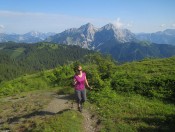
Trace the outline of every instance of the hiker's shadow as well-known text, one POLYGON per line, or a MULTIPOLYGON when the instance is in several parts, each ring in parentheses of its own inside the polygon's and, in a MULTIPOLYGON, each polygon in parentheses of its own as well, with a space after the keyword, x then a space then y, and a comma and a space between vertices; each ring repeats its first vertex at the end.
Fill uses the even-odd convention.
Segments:
POLYGON ((52 94, 52 96, 58 99, 61 99, 69 101, 75 100, 75 94, 70 94, 66 95, 62 94, 52 94))
MULTIPOLYGON (((34 117, 38 117, 36 116, 40 117, 50 115, 52 116, 53 115, 61 114, 66 111, 71 110, 69 109, 65 109, 56 113, 51 112, 47 111, 35 111, 29 114, 28 114, 21 116, 10 118, 7 120, 7 123, 10 124, 15 122, 19 122, 21 118, 22 119, 28 119, 34 117)), ((1 123, 0 124, 1 124, 5 123, 3 122, 1 123)))
MULTIPOLYGON (((37 117, 38 115, 38 117, 49 116, 49 115, 51 116, 59 114, 61 114, 66 111, 71 110, 69 109, 65 109, 56 113, 42 110, 39 111, 35 111, 31 113, 24 115, 10 118, 5 122, 9 124, 16 122, 19 122, 21 118, 22 119, 28 119, 33 117, 37 117)), ((75 98, 74 94, 67 95, 63 95, 53 94, 51 95, 55 98, 66 100, 69 101, 73 101, 75 98)), ((4 122, 0 122, 0 124, 6 123, 4 122)))
MULTIPOLYGON (((9 124, 16 122, 19 122, 21 118, 22 119, 28 119, 34 117, 38 117, 36 116, 41 117, 49 115, 48 116, 50 115, 51 116, 58 114, 61 114, 66 111, 71 110, 69 109, 65 109, 63 110, 62 110, 56 113, 48 111, 43 110, 35 111, 31 113, 20 116, 12 117, 6 120, 8 121, 5 121, 9 124)), ((75 99, 75 95, 73 94, 65 95, 61 95, 57 93, 58 94, 54 93, 56 94, 52 94, 52 95, 54 98, 66 100, 68 102, 69 100, 72 104, 73 103, 75 99)), ((0 120, 0 124, 2 124, 5 122, 1 122, 0 120)))

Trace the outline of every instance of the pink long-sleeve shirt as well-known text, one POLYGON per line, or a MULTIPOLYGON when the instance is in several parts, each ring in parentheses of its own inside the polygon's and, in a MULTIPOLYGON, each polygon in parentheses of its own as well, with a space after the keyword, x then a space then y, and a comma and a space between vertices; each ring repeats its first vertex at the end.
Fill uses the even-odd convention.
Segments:
POLYGON ((82 74, 82 77, 80 77, 77 75, 74 76, 75 81, 76 79, 75 89, 77 90, 81 90, 85 89, 85 82, 86 74, 84 71, 82 74))

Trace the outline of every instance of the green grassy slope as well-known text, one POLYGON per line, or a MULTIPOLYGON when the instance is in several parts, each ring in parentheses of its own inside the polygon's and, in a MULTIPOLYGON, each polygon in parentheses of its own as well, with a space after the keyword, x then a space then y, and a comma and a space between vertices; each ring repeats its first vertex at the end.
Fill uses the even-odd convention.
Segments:
POLYGON ((171 57, 173 58, 161 59, 154 59, 152 60, 150 59, 139 62, 137 62, 127 63, 121 66, 118 66, 116 71, 114 75, 113 74, 112 87, 113 89, 119 92, 136 93, 147 96, 151 97, 155 97, 167 99, 174 100, 175 86, 175 57, 171 57))
MULTIPOLYGON (((175 108, 174 104, 175 86, 175 57, 164 59, 150 59, 139 62, 128 63, 121 65, 117 65, 108 57, 102 57, 99 54, 88 56, 82 60, 84 61, 83 68, 86 72, 89 83, 95 90, 88 92, 89 101, 94 105, 87 107, 92 109, 95 113, 99 115, 101 125, 103 125, 102 130, 105 131, 171 131, 175 129, 175 113, 174 115, 175 108)), ((73 67, 78 64, 77 63, 61 66, 49 71, 44 71, 37 74, 23 76, 13 80, 5 82, 0 85, 0 95, 3 96, 11 95, 27 91, 42 89, 46 89, 62 87, 66 90, 71 89, 72 78, 74 74, 73 67)), ((45 124, 43 127, 49 125, 45 124)))

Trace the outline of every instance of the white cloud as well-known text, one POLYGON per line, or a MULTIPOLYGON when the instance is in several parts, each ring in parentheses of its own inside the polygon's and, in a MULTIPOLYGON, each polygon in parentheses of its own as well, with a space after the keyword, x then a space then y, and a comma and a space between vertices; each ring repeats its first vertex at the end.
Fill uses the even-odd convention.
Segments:
POLYGON ((5 28, 4 25, 0 25, 0 29, 4 29, 5 28))
POLYGON ((112 23, 118 28, 125 28, 129 29, 133 28, 133 22, 132 21, 130 22, 125 22, 127 23, 122 22, 120 18, 117 18, 117 20, 114 20, 112 23))
POLYGON ((159 25, 159 28, 165 29, 168 28, 175 28, 175 23, 170 23, 172 24, 169 23, 167 24, 163 24, 159 25))
POLYGON ((162 24, 158 26, 161 27, 162 27, 162 28, 166 26, 166 24, 162 24))
POLYGON ((174 24, 173 22, 172 27, 175 28, 175 23, 174 24))
POLYGON ((133 27, 133 24, 131 23, 129 23, 125 25, 127 26, 125 27, 129 28, 133 27))
POLYGON ((3 32, 5 28, 5 26, 0 24, 0 32, 3 32))
POLYGON ((123 28, 124 24, 120 21, 120 18, 116 18, 118 19, 112 22, 117 28, 123 28))

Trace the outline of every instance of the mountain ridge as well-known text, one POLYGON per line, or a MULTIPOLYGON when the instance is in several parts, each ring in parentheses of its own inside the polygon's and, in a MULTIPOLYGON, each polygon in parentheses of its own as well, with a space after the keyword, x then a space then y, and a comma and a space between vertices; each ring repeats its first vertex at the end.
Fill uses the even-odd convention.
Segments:
POLYGON ((33 43, 40 42, 44 40, 48 37, 56 34, 52 32, 49 32, 45 33, 34 31, 30 31, 30 32, 23 34, 15 34, 17 33, 10 34, 4 33, 0 33, 0 42, 5 42, 12 41, 18 43, 33 43))
POLYGON ((158 58, 170 57, 174 55, 175 55, 175 46, 171 45, 161 44, 151 43, 153 42, 142 41, 138 40, 136 35, 130 31, 131 30, 121 28, 117 28, 112 24, 110 23, 100 28, 96 28, 91 24, 89 23, 84 25, 79 28, 70 29, 63 32, 50 37, 46 41, 60 44, 73 45, 77 45, 83 48, 86 48, 92 50, 98 51, 102 53, 109 54, 116 60, 120 62, 133 61, 141 60, 145 58, 155 58, 160 57, 158 58))
MULTIPOLYGON (((110 23, 105 25, 100 28, 96 28, 93 24, 89 23, 88 23, 84 25, 83 25, 78 28, 71 28, 64 31, 60 33, 53 35, 51 35, 44 40, 40 38, 40 41, 44 41, 53 43, 69 45, 75 45, 86 49, 98 51, 102 53, 109 54, 115 59, 122 62, 129 61, 135 61, 143 59, 149 57, 153 58, 158 57, 164 58, 165 57, 170 57, 174 55, 175 55, 175 46, 171 45, 166 45, 162 43, 160 44, 143 39, 138 39, 138 35, 134 34, 130 30, 122 28, 118 28, 114 25, 110 23)), ((175 30, 171 29, 167 29, 167 30, 154 34, 151 36, 155 36, 155 40, 161 40, 166 33, 166 37, 173 38, 170 36, 172 36, 175 30), (158 37, 163 36, 160 38, 158 37)), ((33 41, 37 41, 38 40, 37 35, 41 37, 42 35, 36 32, 32 32, 28 34, 27 35, 27 39, 31 37, 33 41), (36 36, 36 37, 33 38, 32 36, 36 36)), ((23 37, 20 37, 21 41, 24 41, 23 37)), ((175 39, 168 39, 175 42, 175 39)))
MULTIPOLYGON (((94 35, 98 30, 98 32, 101 30, 107 30, 112 29, 117 35, 114 36, 119 40, 119 41, 123 43, 131 41, 133 39, 137 41, 149 41, 153 43, 162 44, 168 44, 175 45, 175 29, 165 29, 164 31, 160 31, 149 33, 134 33, 127 29, 121 28, 117 28, 112 24, 111 23, 107 24, 100 28, 95 27, 93 24, 89 23, 88 23, 79 27, 79 28, 71 28, 59 33, 49 32, 43 32, 31 31, 23 34, 11 33, 13 34, 4 33, 0 33, 0 42, 6 42, 11 41, 19 43, 34 43, 44 41, 44 40, 51 41, 52 36, 59 34, 66 33, 76 32, 78 33, 83 32, 84 32, 84 34, 80 34, 80 38, 85 41, 84 42, 86 46, 82 46, 87 49, 90 42, 86 42, 89 41, 93 41, 94 39, 94 35), (126 35, 127 35, 127 37, 123 37, 126 35), (78 29, 78 31, 75 31, 78 29), (82 39, 81 37, 82 35, 82 39)), ((62 43, 65 44, 68 42, 76 41, 75 40, 75 38, 71 41, 71 37, 70 39, 69 37, 67 41, 63 41, 62 43)), ((72 45, 76 45, 79 44, 80 46, 84 45, 79 42, 80 43, 75 43, 72 45)), ((93 46, 89 47, 92 48, 93 46)))
POLYGON ((100 28, 98 28, 94 27, 91 23, 88 23, 78 28, 69 29, 50 37, 45 40, 48 42, 54 42, 62 44, 73 45, 78 45, 81 47, 91 49, 96 49, 96 47, 100 45, 103 41, 107 41, 113 39, 121 43, 133 41, 135 41, 135 35, 132 33, 127 29, 121 29, 117 28, 112 24, 110 23, 100 28))
POLYGON ((175 45, 175 29, 167 29, 163 31, 159 31, 154 33, 140 33, 136 35, 136 38, 142 41, 149 41, 153 43, 162 44, 168 44, 175 45))

